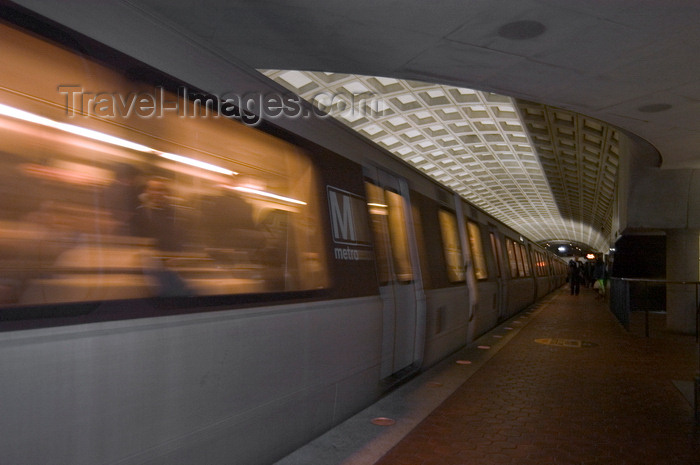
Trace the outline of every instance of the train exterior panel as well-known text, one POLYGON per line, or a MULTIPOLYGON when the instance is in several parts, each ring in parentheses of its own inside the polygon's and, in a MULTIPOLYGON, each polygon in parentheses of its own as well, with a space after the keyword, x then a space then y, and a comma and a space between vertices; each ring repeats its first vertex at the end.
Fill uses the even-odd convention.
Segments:
MULTIPOLYGON (((378 399, 387 389, 441 360, 563 283, 565 268, 542 249, 375 146, 326 119, 279 120, 254 127, 214 113, 201 117, 150 114, 157 102, 207 110, 205 103, 178 89, 216 90, 216 76, 238 77, 245 91, 280 91, 276 85, 246 69, 221 62, 203 52, 199 58, 208 71, 183 70, 168 76, 76 33, 14 9, 11 21, 0 25, 3 50, 0 97, 4 199, 0 204, 0 360, 3 401, 0 405, 0 453, 6 463, 135 464, 269 464, 378 399), (96 91, 76 100, 75 87, 96 91), (116 112, 132 106, 135 112, 116 112)), ((240 121, 250 117, 232 106, 240 121)))
POLYGON ((50 463, 92 464, 101 463, 146 463, 189 464, 204 460, 213 463, 268 463, 279 457, 280 451, 299 445, 367 405, 380 394, 381 304, 376 297, 360 298, 103 323, 3 333, 0 357, 3 368, 3 393, 0 447, 5 463, 50 463))

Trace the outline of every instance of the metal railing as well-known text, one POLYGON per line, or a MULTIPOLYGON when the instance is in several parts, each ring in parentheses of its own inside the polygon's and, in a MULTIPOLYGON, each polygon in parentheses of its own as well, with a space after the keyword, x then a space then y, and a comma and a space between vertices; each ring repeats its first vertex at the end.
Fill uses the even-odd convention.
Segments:
POLYGON ((700 330, 700 281, 678 281, 659 279, 631 278, 611 278, 610 299, 610 308, 612 312, 626 329, 630 331, 630 316, 633 311, 644 311, 644 329, 645 337, 650 337, 650 313, 665 311, 665 293, 667 285, 693 286, 694 292, 695 325, 695 342, 699 342, 700 330), (655 288, 664 292, 651 292, 655 288))

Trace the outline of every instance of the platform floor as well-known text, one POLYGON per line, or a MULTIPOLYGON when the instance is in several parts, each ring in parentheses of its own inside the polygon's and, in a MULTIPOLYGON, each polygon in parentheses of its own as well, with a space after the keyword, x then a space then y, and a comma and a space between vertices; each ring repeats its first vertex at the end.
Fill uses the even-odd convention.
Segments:
POLYGON ((668 336, 648 339, 625 331, 591 289, 583 289, 580 296, 571 296, 563 289, 480 338, 475 343, 310 444, 280 461, 277 465, 485 465, 496 464, 539 465, 570 464, 621 465, 700 464, 700 428, 694 424, 692 399, 687 389, 698 372, 698 348, 693 338, 668 336), (370 420, 380 416, 396 420, 393 426, 375 426, 370 420))

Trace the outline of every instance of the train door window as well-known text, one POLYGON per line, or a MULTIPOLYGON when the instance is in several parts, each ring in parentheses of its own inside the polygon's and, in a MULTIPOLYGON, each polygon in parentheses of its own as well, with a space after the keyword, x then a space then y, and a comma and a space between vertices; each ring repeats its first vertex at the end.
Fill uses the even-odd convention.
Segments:
POLYGON ((384 197, 384 190, 378 186, 366 181, 365 186, 371 225, 374 238, 375 259, 379 281, 381 285, 389 283, 392 279, 389 264, 389 256, 388 251, 389 243, 388 206, 384 197))
POLYGON ((390 190, 382 188, 370 182, 365 183, 373 231, 375 238, 379 279, 381 283, 389 283, 392 279, 392 273, 388 265, 388 248, 390 248, 393 268, 393 278, 400 282, 409 282, 413 280, 413 273, 410 258, 408 238, 406 227, 406 203, 404 198, 399 194, 390 190))
POLYGON ((492 256, 494 257, 495 262, 496 276, 501 278, 501 253, 500 244, 498 242, 494 233, 491 232, 489 233, 492 252, 492 256))
POLYGON ((411 193, 411 198, 412 200, 411 205, 413 221, 413 227, 415 232, 418 251, 421 274, 424 288, 430 288, 431 285, 430 268, 428 264, 428 254, 421 216, 421 211, 414 201, 415 197, 411 193))
POLYGON ((531 254, 533 260, 532 264, 533 268, 533 272, 535 276, 541 276, 540 271, 541 273, 540 266, 539 257, 537 251, 532 251, 531 254))
POLYGON ((413 280, 413 272, 410 257, 408 237, 406 226, 406 203, 404 198, 399 194, 385 189, 385 194, 389 210, 389 231, 394 262, 395 272, 398 281, 403 282, 408 282, 413 280))
POLYGON ((523 244, 519 244, 523 254, 523 267, 525 271, 525 276, 532 276, 532 272, 530 270, 530 255, 527 250, 527 246, 523 244))
POLYGON ((519 276, 518 269, 517 258, 515 248, 515 243, 510 239, 506 239, 506 246, 508 257, 508 262, 509 262, 511 278, 515 278, 519 276))
POLYGON ((523 261, 522 249, 520 244, 514 242, 514 246, 516 259, 517 269, 518 271, 516 276, 523 277, 525 276, 523 261))
POLYGON ((443 249, 447 268, 448 280, 453 283, 465 281, 465 273, 463 263, 462 252, 457 225, 457 220, 455 214, 445 210, 440 209, 438 213, 442 239, 443 243, 443 249))
POLYGON ((540 265, 538 253, 537 251, 533 251, 532 250, 531 255, 533 259, 532 266, 533 264, 533 272, 535 276, 541 276, 540 271, 540 265))
POLYGON ((539 252, 540 258, 541 276, 547 276, 548 274, 548 260, 545 254, 540 252, 540 254, 539 252))
POLYGON ((469 241, 475 274, 476 279, 482 280, 487 278, 488 274, 482 245, 480 230, 478 224, 469 220, 467 224, 469 235, 469 241))
POLYGON ((541 258, 542 276, 547 276, 549 273, 549 267, 548 258, 544 253, 540 253, 541 258))

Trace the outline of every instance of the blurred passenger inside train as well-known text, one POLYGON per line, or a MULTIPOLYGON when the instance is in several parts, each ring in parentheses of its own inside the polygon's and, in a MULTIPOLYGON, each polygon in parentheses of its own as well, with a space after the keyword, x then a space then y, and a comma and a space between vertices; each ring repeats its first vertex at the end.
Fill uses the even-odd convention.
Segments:
POLYGON ((156 248, 162 251, 177 251, 182 249, 182 232, 177 220, 176 210, 171 202, 171 193, 168 179, 161 177, 153 177, 147 181, 144 192, 139 197, 141 203, 135 211, 134 224, 136 235, 155 239, 156 248))
POLYGON ((203 220, 203 225, 207 233, 206 241, 209 247, 217 249, 257 249, 263 247, 264 239, 257 229, 254 219, 253 207, 234 191, 222 188, 218 194, 204 199, 202 216, 203 220))
POLYGON ((139 195, 140 191, 138 185, 139 170, 135 167, 129 164, 119 164, 116 168, 114 174, 114 179, 104 190, 102 194, 102 206, 109 212, 116 224, 113 231, 114 234, 126 236, 136 235, 136 227, 134 223, 136 212, 140 205, 139 195))

